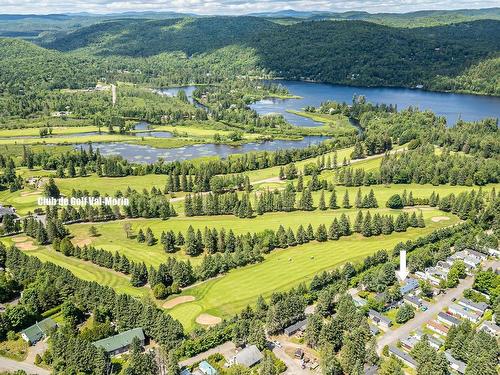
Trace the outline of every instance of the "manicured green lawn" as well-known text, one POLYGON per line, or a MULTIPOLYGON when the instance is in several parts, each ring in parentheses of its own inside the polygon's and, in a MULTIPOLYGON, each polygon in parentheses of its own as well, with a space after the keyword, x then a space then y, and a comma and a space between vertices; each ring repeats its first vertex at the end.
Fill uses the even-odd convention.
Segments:
POLYGON ((38 197, 41 197, 41 192, 31 189, 24 189, 21 191, 17 191, 12 193, 8 190, 0 191, 0 205, 12 205, 16 208, 18 215, 25 215, 29 212, 33 212, 34 209, 38 207, 37 202, 38 197))
MULTIPOLYGON (((96 126, 92 125, 85 126, 72 126, 52 127, 52 137, 44 139, 50 140, 56 135, 81 133, 88 132, 96 132, 100 129, 96 126)), ((0 137, 28 136, 39 136, 40 127, 31 127, 33 128, 13 129, 0 129, 0 137)), ((101 127, 101 132, 107 133, 107 127, 101 127)))
MULTIPOLYGON (((132 229, 135 234, 141 229, 151 228, 155 236, 159 239, 162 231, 172 230, 176 233, 180 231, 185 234, 190 225, 203 232, 205 227, 220 229, 232 229, 235 234, 261 232, 267 229, 277 230, 280 225, 296 230, 300 224, 307 226, 310 222, 315 229, 319 224, 329 225, 335 217, 339 217, 343 213, 349 215, 352 224, 358 209, 352 208, 321 211, 317 210, 308 212, 304 211, 266 213, 251 219, 241 219, 231 215, 186 217, 181 214, 177 217, 166 220, 154 219, 136 219, 128 220, 132 225, 132 229)), ((124 220, 102 223, 88 223, 76 224, 68 226, 74 237, 75 243, 88 238, 88 229, 91 224, 97 228, 100 236, 92 238, 92 244, 97 247, 101 247, 111 251, 118 251, 126 255, 132 260, 143 261, 147 264, 157 265, 165 261, 167 256, 174 256, 182 259, 186 258, 182 249, 173 255, 164 253, 161 243, 151 246, 139 243, 134 239, 127 239, 123 228, 124 220)), ((383 214, 397 214, 401 211, 385 208, 385 203, 390 196, 395 193, 401 193, 406 189, 413 192, 415 198, 420 197, 428 197, 434 190, 443 196, 452 192, 457 193, 471 189, 467 187, 450 186, 414 185, 393 185, 389 187, 381 186, 373 187, 380 208, 370 210, 372 216, 376 212, 383 214)), ((426 208, 423 212, 425 218, 429 219, 434 216, 443 216, 442 211, 426 208)), ((358 188, 348 188, 352 205, 358 188)), ((338 203, 341 203, 345 188, 339 188, 337 192, 338 203)), ((313 193, 315 204, 319 201, 320 192, 313 193)), ((202 258, 189 258, 193 264, 198 264, 202 258)), ((178 212, 182 213, 182 202, 176 202, 178 212)), ((371 188, 363 186, 362 193, 367 194, 371 188)), ((482 189, 487 192, 491 187, 482 189)), ((325 195, 328 202, 329 193, 325 195)))
POLYGON ((359 234, 338 240, 321 243, 315 242, 282 250, 276 250, 266 257, 265 262, 230 271, 227 275, 217 278, 184 291, 182 295, 191 295, 196 297, 195 301, 182 304, 175 307, 169 311, 172 316, 180 321, 188 331, 195 326, 195 319, 201 313, 207 313, 222 317, 226 317, 237 312, 249 304, 253 304, 259 295, 269 297, 273 292, 286 290, 301 283, 310 281, 314 275, 321 271, 334 268, 348 261, 359 260, 380 249, 391 250, 398 242, 405 241, 427 234, 436 229, 450 225, 457 222, 456 217, 450 220, 437 223, 427 221, 427 227, 420 229, 410 229, 408 232, 370 238, 362 238, 359 234))
POLYGON ((113 177, 99 177, 96 175, 92 175, 85 177, 66 178, 62 179, 56 178, 55 181, 61 192, 67 195, 71 193, 72 189, 87 190, 91 193, 93 190, 97 190, 102 194, 114 195, 120 189, 123 193, 129 187, 141 192, 145 188, 150 191, 153 186, 162 190, 164 189, 167 179, 166 175, 149 174, 151 175, 139 176, 113 177))
MULTIPOLYGON (((136 288, 130 285, 128 277, 122 274, 93 264, 73 257, 67 257, 60 253, 55 251, 49 246, 40 246, 33 250, 24 250, 25 253, 31 256, 35 256, 45 262, 51 262, 67 269, 76 276, 84 280, 94 281, 102 285, 111 287, 121 293, 126 293, 138 297, 148 295, 151 289, 144 287, 140 288, 136 288)), ((9 237, 0 239, 8 245, 14 244, 9 237)))
POLYGON ((48 138, 29 138, 15 139, 13 138, 0 140, 0 144, 23 144, 27 145, 38 144, 73 144, 77 143, 100 142, 109 142, 132 141, 137 137, 132 135, 110 134, 105 133, 98 135, 91 135, 68 137, 58 137, 56 136, 48 138))

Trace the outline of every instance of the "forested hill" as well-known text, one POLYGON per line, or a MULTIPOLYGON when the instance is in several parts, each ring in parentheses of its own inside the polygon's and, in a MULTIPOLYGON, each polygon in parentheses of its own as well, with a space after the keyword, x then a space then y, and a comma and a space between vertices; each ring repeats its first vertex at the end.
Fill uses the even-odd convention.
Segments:
MULTIPOLYGON (((441 26, 409 29, 390 27, 362 21, 312 21, 283 25, 256 17, 208 17, 161 20, 127 19, 104 22, 79 29, 73 32, 60 34, 53 39, 39 42, 45 47, 65 51, 80 51, 101 56, 111 56, 148 57, 164 52, 181 51, 189 55, 208 53, 230 45, 252 50, 260 67, 272 72, 276 75, 292 79, 310 79, 328 82, 364 85, 413 86, 421 84, 429 88, 436 88, 436 77, 453 77, 466 74, 467 70, 490 58, 498 56, 500 49, 500 21, 484 20, 441 26)), ((484 87, 496 87, 490 84, 484 87)))

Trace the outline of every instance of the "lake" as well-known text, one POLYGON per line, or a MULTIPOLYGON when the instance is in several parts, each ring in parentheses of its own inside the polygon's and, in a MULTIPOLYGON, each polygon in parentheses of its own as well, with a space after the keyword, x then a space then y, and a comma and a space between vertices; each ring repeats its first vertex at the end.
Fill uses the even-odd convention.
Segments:
MULTIPOLYGON (((253 151, 272 151, 280 149, 295 148, 303 148, 314 144, 318 144, 329 138, 325 136, 306 136, 301 140, 278 140, 246 143, 239 146, 233 146, 221 144, 197 144, 177 148, 167 149, 155 148, 150 146, 116 142, 104 143, 93 143, 92 146, 94 150, 98 148, 103 156, 120 155, 125 159, 131 162, 142 163, 151 163, 161 158, 168 162, 194 159, 199 157, 216 156, 226 159, 229 155, 246 153, 253 151)), ((89 144, 74 145, 75 149, 83 148, 88 150, 89 144)))
POLYGON ((489 117, 500 117, 500 97, 494 97, 460 94, 432 92, 415 89, 355 87, 350 86, 283 80, 277 80, 271 82, 283 85, 294 95, 299 95, 302 99, 264 99, 249 106, 260 114, 279 113, 283 115, 287 121, 297 126, 315 126, 322 125, 309 119, 286 112, 288 110, 300 110, 307 106, 318 106, 323 102, 328 100, 351 103, 354 95, 364 95, 369 102, 375 103, 396 104, 399 110, 411 106, 417 107, 422 110, 430 109, 437 114, 446 118, 449 125, 455 124, 459 118, 468 121, 474 121, 489 117))

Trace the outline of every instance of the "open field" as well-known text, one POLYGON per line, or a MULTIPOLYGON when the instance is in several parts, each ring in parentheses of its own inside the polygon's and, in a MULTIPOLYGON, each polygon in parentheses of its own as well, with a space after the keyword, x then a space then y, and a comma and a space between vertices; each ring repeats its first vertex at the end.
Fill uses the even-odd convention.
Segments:
POLYGON ((358 260, 380 249, 392 249, 398 242, 405 241, 427 234, 436 229, 456 223, 458 219, 452 218, 449 222, 433 223, 426 219, 427 227, 420 229, 410 229, 408 232, 370 238, 363 238, 358 235, 342 238, 338 242, 330 241, 322 243, 315 242, 282 250, 276 250, 266 257, 265 262, 230 271, 227 275, 207 282, 187 290, 182 294, 196 297, 195 301, 179 304, 168 312, 183 324, 186 330, 192 329, 195 325, 195 320, 200 314, 205 313, 224 318, 239 311, 247 305, 255 303, 257 297, 261 295, 267 298, 275 291, 284 291, 303 282, 310 281, 314 275, 321 271, 334 268, 348 261, 358 260))

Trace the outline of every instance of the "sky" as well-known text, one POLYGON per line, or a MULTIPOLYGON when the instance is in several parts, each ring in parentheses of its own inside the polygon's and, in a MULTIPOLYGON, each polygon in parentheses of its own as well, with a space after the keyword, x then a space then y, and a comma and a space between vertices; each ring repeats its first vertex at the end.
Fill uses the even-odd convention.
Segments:
POLYGON ((72 0, 0 0, 0 14, 9 14, 18 13, 22 14, 73 13, 83 12, 98 13, 115 13, 131 11, 169 11, 202 14, 227 14, 233 15, 267 11, 275 11, 287 9, 292 9, 302 11, 341 11, 361 10, 373 13, 382 12, 399 13, 419 10, 442 9, 449 10, 454 9, 500 7, 500 0, 483 0, 479 1, 457 0, 332 0, 244 0, 72 0))

